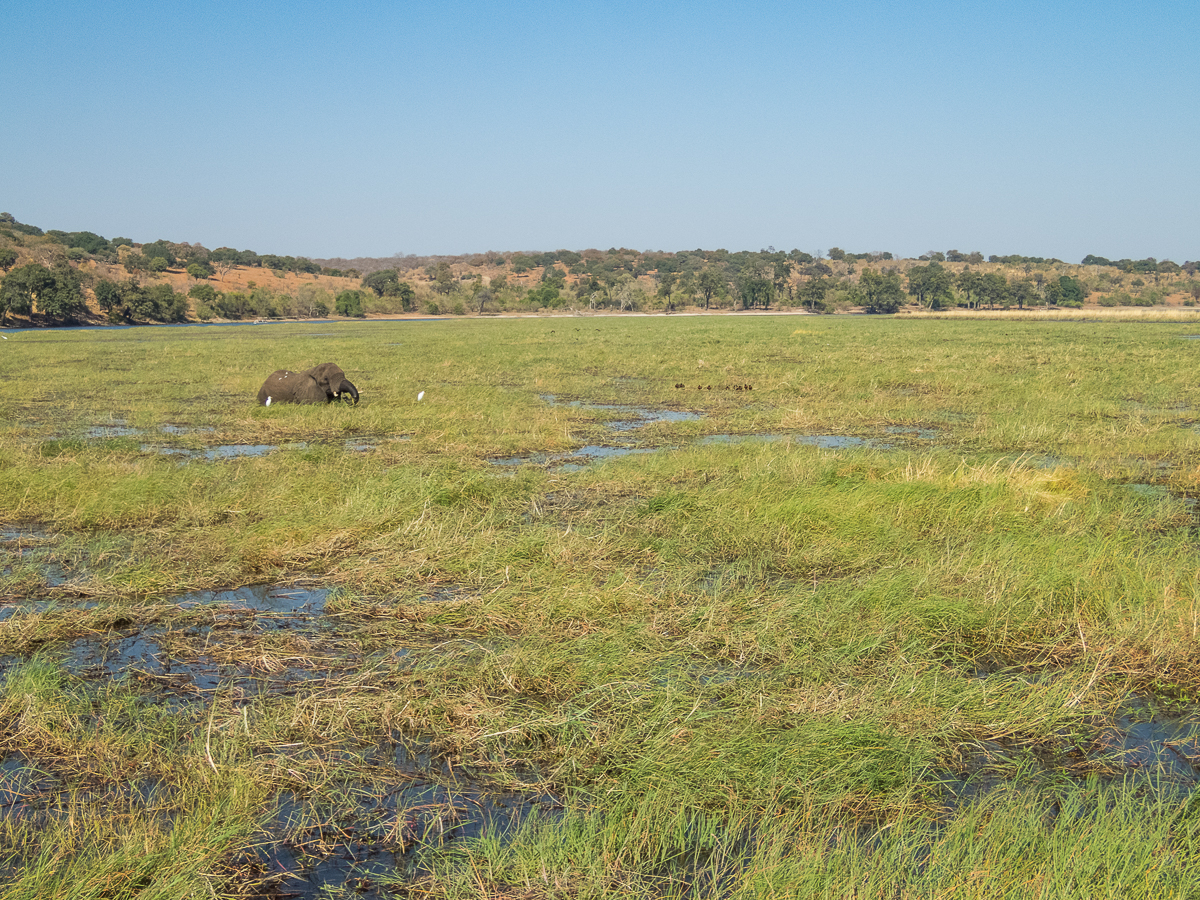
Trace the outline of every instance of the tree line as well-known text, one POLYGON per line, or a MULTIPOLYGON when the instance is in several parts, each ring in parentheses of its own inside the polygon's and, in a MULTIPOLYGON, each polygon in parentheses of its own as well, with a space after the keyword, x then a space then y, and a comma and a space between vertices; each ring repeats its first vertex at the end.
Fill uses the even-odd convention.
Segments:
POLYGON ((988 256, 992 271, 984 271, 982 251, 928 251, 914 265, 885 251, 853 252, 837 247, 812 253, 768 247, 759 251, 698 250, 671 252, 621 248, 480 254, 458 257, 395 256, 384 260, 356 260, 368 271, 323 264, 331 262, 158 240, 139 245, 126 238, 107 239, 93 232, 44 231, 0 213, 0 236, 18 248, 28 239, 55 245, 61 252, 52 259, 15 266, 19 258, 13 247, 0 247, 0 323, 11 313, 26 315, 36 312, 47 321, 69 321, 87 313, 87 287, 109 322, 182 321, 193 307, 197 319, 328 315, 362 316, 369 312, 476 312, 570 308, 670 311, 684 305, 764 310, 783 305, 824 312, 853 307, 872 313, 892 313, 911 303, 931 310, 957 306, 967 309, 1081 305, 1092 290, 1100 290, 1104 305, 1153 303, 1162 298, 1137 277, 1128 283, 1135 294, 1124 293, 1123 273, 1153 277, 1196 275, 1196 263, 1178 265, 1168 260, 1112 261, 1089 254, 1086 265, 1112 267, 1113 275, 1098 274, 1085 283, 1078 275, 1060 273, 1065 264, 1049 257, 988 256), (253 285, 245 291, 220 292, 206 280, 237 265, 356 278, 359 286, 334 293, 306 284, 291 296, 253 285), (122 266, 129 278, 92 281, 74 266, 88 257, 122 266), (143 285, 143 278, 181 269, 198 281, 185 296, 164 283, 143 285))
POLYGON ((360 273, 354 270, 344 271, 318 265, 306 257, 281 256, 225 247, 209 250, 199 243, 173 242, 160 239, 140 245, 125 237, 106 238, 91 231, 68 232, 56 229, 44 231, 39 227, 18 222, 11 213, 0 213, 0 234, 12 239, 19 235, 45 238, 65 248, 67 259, 76 262, 89 257, 105 262, 120 263, 131 274, 149 273, 156 274, 174 268, 190 270, 195 265, 209 276, 219 267, 257 267, 279 271, 357 277, 360 273))

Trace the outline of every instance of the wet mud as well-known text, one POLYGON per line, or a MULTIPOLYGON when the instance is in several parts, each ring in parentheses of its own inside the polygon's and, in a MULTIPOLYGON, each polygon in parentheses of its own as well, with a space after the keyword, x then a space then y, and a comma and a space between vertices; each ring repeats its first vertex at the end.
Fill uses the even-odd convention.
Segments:
MULTIPOLYGON (((539 452, 503 457, 490 457, 487 462, 500 467, 534 465, 556 473, 577 472, 604 460, 680 448, 678 443, 655 446, 631 446, 623 442, 635 437, 638 430, 650 425, 700 421, 704 414, 689 411, 618 404, 591 403, 579 400, 564 400, 550 394, 542 394, 539 398, 550 405, 591 410, 612 415, 600 424, 613 438, 614 444, 589 444, 576 450, 559 452, 539 452)), ((787 433, 715 434, 704 436, 693 442, 697 447, 717 444, 768 443, 782 442, 834 450, 849 449, 893 450, 903 445, 932 442, 943 437, 942 429, 923 426, 896 425, 887 427, 883 432, 894 438, 830 434, 787 433)), ((716 386, 723 390, 751 390, 750 385, 716 386)))
MULTIPOLYGON (((325 786, 320 795, 282 791, 264 811, 262 823, 251 844, 228 861, 227 867, 242 896, 312 900, 348 894, 368 898, 393 897, 398 884, 429 874, 423 859, 425 852, 489 834, 503 839, 529 818, 554 821, 564 809, 555 796, 535 791, 496 790, 407 743, 390 743, 365 751, 323 751, 319 761, 325 767, 340 766, 363 773, 325 786)), ((0 758, 0 819, 20 820, 24 825, 47 825, 85 804, 95 814, 157 811, 168 829, 172 788, 151 778, 88 788, 19 751, 0 758)), ((22 862, 19 855, 10 861, 10 876, 22 862)))
MULTIPOLYGON (((86 577, 86 572, 78 572, 73 576, 55 559, 54 552, 58 537, 36 528, 0 527, 0 577, 13 580, 26 587, 31 579, 35 580, 44 592, 69 586, 73 579, 86 577)), ((10 615, 15 603, 27 599, 27 592, 15 592, 0 588, 0 621, 10 615)))
MULTIPOLYGON (((450 765, 417 737, 396 735, 387 743, 367 749, 280 745, 272 751, 285 764, 303 766, 318 758, 323 768, 339 765, 352 773, 318 795, 283 791, 266 812, 260 835, 229 864, 251 896, 315 900, 343 890, 367 898, 392 896, 396 886, 426 876, 425 852, 492 832, 502 837, 532 817, 552 819, 563 814, 560 800, 543 792, 499 789, 485 775, 450 765)), ((39 650, 60 662, 69 675, 100 686, 121 679, 136 685, 148 702, 193 717, 217 699, 242 709, 259 700, 313 690, 372 665, 352 640, 346 640, 330 610, 335 595, 325 588, 303 585, 252 585, 182 594, 169 600, 179 613, 173 619, 140 624, 119 619, 105 632, 90 632, 39 650)), ((1152 778, 1186 793, 1195 789, 1200 773, 1200 710, 1166 713, 1133 697, 1116 713, 1071 736, 1064 734, 1047 743, 983 741, 963 745, 944 769, 930 776, 947 816, 958 806, 1018 779, 1152 778)), ((164 786, 145 780, 84 789, 53 771, 53 765, 10 743, 0 758, 0 815, 38 823, 62 814, 65 796, 84 797, 97 808, 152 809, 164 806, 164 786)), ((775 675, 768 669, 710 662, 665 670, 660 677, 718 706, 726 691, 751 684, 769 690, 775 675)), ((54 536, 34 529, 0 531, 7 544, 44 548, 54 536)), ((698 590, 716 594, 740 582, 715 568, 699 579, 698 590)), ((464 593, 444 583, 420 596, 429 603, 459 599, 464 593)), ((20 605, 9 615, 34 614, 55 607, 38 603, 20 605)), ((0 659, 0 679, 27 657, 0 659)))
POLYGON ((1159 789, 1172 790, 1183 796, 1192 793, 1200 782, 1200 709, 1174 714, 1152 713, 1142 698, 1130 698, 1113 717, 1097 720, 1081 734, 1063 735, 1051 742, 981 741, 960 747, 957 762, 931 779, 941 789, 944 805, 950 810, 1017 780, 1065 780, 1081 782, 1090 778, 1105 782, 1149 780, 1159 789))
POLYGON ((674 423, 700 420, 703 416, 699 413, 688 411, 630 405, 593 403, 579 400, 562 400, 554 395, 544 394, 539 398, 550 405, 591 410, 614 415, 603 422, 606 428, 614 432, 625 432, 657 423, 674 423))
MULTIPOLYGON (((274 748, 284 766, 342 767, 351 775, 323 784, 319 795, 286 791, 277 795, 264 818, 261 834, 229 864, 243 890, 260 897, 324 898, 343 890, 362 897, 390 897, 393 884, 424 875, 423 852, 488 833, 503 837, 528 818, 561 815, 560 800, 545 793, 498 788, 486 776, 452 765, 418 737, 394 735, 387 743, 367 749, 290 744, 274 748)), ((119 617, 111 628, 41 646, 36 652, 58 662, 71 677, 102 687, 117 680, 135 688, 142 702, 195 718, 217 699, 236 708, 302 691, 310 692, 371 667, 378 659, 364 657, 357 643, 328 612, 329 590, 305 585, 248 585, 230 589, 185 593, 169 599, 177 614, 163 621, 137 623, 119 617)), ((150 781, 82 787, 77 777, 55 773, 53 760, 43 761, 9 741, 0 752, 0 818, 17 818, 26 823, 49 823, 82 797, 94 809, 152 810, 166 807, 170 788, 150 781)), ((20 615, 34 615, 56 607, 46 602, 15 605, 0 630, 20 615)), ((429 603, 457 599, 461 593, 453 585, 441 585, 421 597, 429 603)), ((30 656, 0 658, 0 680, 30 656)), ((407 652, 400 647, 385 655, 395 659, 407 652)))
POLYGON ((224 444, 184 445, 176 442, 189 438, 195 441, 203 441, 216 432, 212 427, 166 423, 150 429, 130 426, 123 420, 115 419, 85 428, 77 437, 59 436, 41 442, 41 451, 44 456, 51 457, 92 447, 105 447, 116 450, 131 451, 172 457, 181 463, 196 461, 218 461, 251 457, 261 457, 280 450, 301 450, 327 443, 350 452, 370 452, 385 444, 409 440, 409 435, 367 435, 329 442, 304 440, 272 444, 224 444))
POLYGON ((456 775, 447 765, 399 744, 384 765, 381 781, 350 783, 341 786, 350 800, 332 806, 319 799, 283 794, 264 832, 268 840, 253 856, 262 887, 273 886, 278 897, 321 898, 338 889, 349 889, 363 897, 391 897, 395 883, 429 874, 421 861, 422 851, 491 834, 503 838, 530 817, 554 820, 563 808, 555 796, 534 792, 495 791, 456 775))
POLYGON ((702 446, 717 444, 769 443, 783 442, 816 447, 823 449, 861 449, 890 450, 896 447, 894 443, 878 439, 836 434, 751 434, 743 435, 725 434, 709 435, 699 440, 698 444, 702 446))

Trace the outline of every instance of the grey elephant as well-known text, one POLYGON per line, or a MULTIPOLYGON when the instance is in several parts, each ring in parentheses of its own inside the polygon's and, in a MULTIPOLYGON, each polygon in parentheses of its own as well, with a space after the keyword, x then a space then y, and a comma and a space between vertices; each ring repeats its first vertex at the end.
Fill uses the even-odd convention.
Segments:
POLYGON ((346 379, 344 371, 334 363, 323 363, 302 372, 295 372, 283 369, 273 372, 266 380, 258 392, 258 403, 267 407, 274 403, 326 403, 341 400, 358 404, 359 393, 355 386, 346 379))

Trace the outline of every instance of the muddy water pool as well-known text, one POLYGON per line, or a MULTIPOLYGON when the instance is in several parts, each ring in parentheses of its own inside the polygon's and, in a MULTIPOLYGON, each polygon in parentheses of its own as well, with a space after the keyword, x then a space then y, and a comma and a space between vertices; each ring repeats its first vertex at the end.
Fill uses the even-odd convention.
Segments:
MULTIPOLYGON (((449 763, 418 737, 397 735, 374 748, 323 746, 306 743, 276 745, 269 753, 284 767, 341 767, 351 774, 313 795, 283 791, 265 812, 261 832, 233 864, 263 896, 323 899, 343 890, 364 897, 393 897, 380 881, 421 875, 423 851, 490 833, 503 836, 531 816, 552 817, 562 814, 559 799, 536 790, 499 789, 486 776, 449 763)), ((135 623, 121 616, 106 630, 87 629, 84 634, 41 646, 35 651, 59 663, 68 675, 103 690, 110 682, 122 682, 138 691, 140 701, 193 719, 218 700, 236 709, 303 691, 307 694, 341 686, 340 680, 406 654, 402 646, 366 659, 326 609, 332 591, 309 585, 249 585, 220 590, 190 592, 170 599, 180 614, 168 622, 135 623)), ((10 742, 0 748, 0 816, 48 824, 83 797, 95 808, 157 809, 169 806, 171 788, 148 780, 82 789, 74 775, 57 773, 55 763, 10 742)), ((21 627, 21 618, 59 609, 95 609, 97 604, 38 603, 17 604, 0 626, 21 627)), ((455 599, 461 592, 446 584, 428 592, 428 603, 455 599)), ((29 656, 0 658, 0 682, 29 656)))
MULTIPOLYGON (((261 833, 236 862, 266 896, 322 899, 342 890, 368 898, 391 896, 389 883, 423 875, 422 852, 490 832, 504 835, 531 817, 552 819, 563 814, 561 799, 535 790, 501 790, 485 775, 453 766, 419 739, 397 735, 390 741, 366 750, 293 744, 266 751, 283 765, 344 766, 351 774, 318 796, 282 791, 265 811, 261 833)), ((113 680, 132 679, 150 701, 187 715, 204 710, 218 696, 235 708, 302 690, 318 690, 372 664, 339 634, 337 617, 329 614, 331 591, 320 586, 304 585, 252 585, 178 595, 170 601, 185 615, 182 622, 141 624, 119 621, 105 632, 85 634, 41 650, 59 661, 70 675, 101 686, 113 680), (303 641, 292 651, 286 641, 292 636, 303 641)), ((1153 778, 1184 793, 1195 789, 1200 761, 1200 709, 1166 714, 1132 697, 1111 716, 1096 721, 1085 733, 1060 736, 1050 746, 1006 742, 980 742, 963 747, 955 764, 928 776, 947 810, 1032 773, 1075 780, 1098 776, 1104 779, 1153 778)), ((79 788, 27 749, 11 745, 0 759, 0 816, 40 822, 61 814, 63 797, 79 788)), ((662 682, 690 691, 715 708, 732 685, 759 684, 768 692, 778 677, 771 669, 714 664, 664 668, 662 682)), ((168 788, 145 780, 94 791, 96 805, 161 807, 168 788)), ((429 602, 469 595, 449 584, 427 593, 429 602)), ((722 574, 714 569, 699 586, 709 592, 721 590, 722 574)), ((0 660, 1 679, 24 658, 0 660)), ((38 613, 37 606, 27 606, 12 615, 38 613)))

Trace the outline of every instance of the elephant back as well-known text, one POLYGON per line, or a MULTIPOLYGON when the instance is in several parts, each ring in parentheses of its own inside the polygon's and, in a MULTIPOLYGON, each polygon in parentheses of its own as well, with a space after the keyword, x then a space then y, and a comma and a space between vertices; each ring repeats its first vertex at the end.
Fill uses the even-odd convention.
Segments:
POLYGON ((306 373, 292 371, 285 369, 279 369, 269 375, 258 392, 258 404, 268 406, 274 403, 302 403, 325 402, 324 391, 318 388, 314 379, 306 373))

